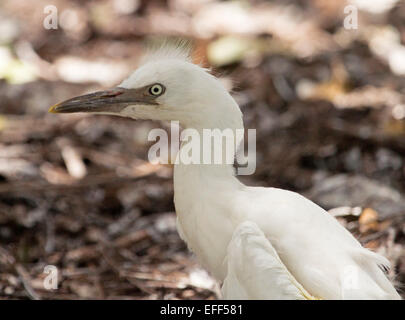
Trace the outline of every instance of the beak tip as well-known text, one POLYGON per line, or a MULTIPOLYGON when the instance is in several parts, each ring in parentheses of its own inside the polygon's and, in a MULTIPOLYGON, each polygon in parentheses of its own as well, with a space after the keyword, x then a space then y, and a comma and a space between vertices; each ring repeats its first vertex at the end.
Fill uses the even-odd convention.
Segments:
POLYGON ((56 110, 59 104, 54 104, 56 105, 51 106, 48 111, 50 113, 58 113, 58 111, 56 110))

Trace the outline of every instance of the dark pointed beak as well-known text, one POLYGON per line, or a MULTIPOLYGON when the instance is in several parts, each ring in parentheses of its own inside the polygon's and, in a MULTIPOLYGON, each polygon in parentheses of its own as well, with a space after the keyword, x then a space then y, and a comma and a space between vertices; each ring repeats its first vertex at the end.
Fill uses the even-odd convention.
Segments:
POLYGON ((54 105, 49 110, 50 113, 74 113, 78 112, 95 113, 118 113, 126 107, 130 105, 142 104, 143 105, 155 105, 159 104, 155 101, 155 97, 147 94, 143 88, 137 89, 129 89, 119 87, 108 90, 96 92, 76 97, 54 105))

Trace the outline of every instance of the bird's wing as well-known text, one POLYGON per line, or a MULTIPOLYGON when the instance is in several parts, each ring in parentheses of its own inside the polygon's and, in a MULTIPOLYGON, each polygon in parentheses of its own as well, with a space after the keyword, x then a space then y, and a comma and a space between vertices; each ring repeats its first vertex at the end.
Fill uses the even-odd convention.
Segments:
POLYGON ((367 299, 373 299, 396 300, 402 299, 384 272, 390 270, 390 262, 384 257, 367 249, 361 247, 361 248, 352 251, 351 256, 356 265, 356 269, 363 272, 354 273, 355 277, 349 277, 345 279, 342 279, 343 288, 342 293, 342 299, 359 299, 364 296, 361 291, 369 288, 370 295, 365 297, 367 299), (357 281, 360 285, 355 286, 357 281), (353 286, 349 285, 352 281, 353 286))
POLYGON ((234 232, 228 248, 226 260, 227 264, 227 274, 222 287, 222 292, 225 299, 246 299, 297 300, 314 299, 294 278, 281 261, 276 251, 264 234, 254 222, 247 221, 242 223, 236 228, 234 232))
POLYGON ((254 212, 249 218, 257 224, 271 243, 283 264, 300 284, 313 295, 322 299, 400 299, 399 294, 381 269, 389 268, 389 261, 383 257, 364 248, 334 217, 311 201, 296 193, 284 190, 272 188, 251 188, 250 194, 256 194, 249 212, 254 212))

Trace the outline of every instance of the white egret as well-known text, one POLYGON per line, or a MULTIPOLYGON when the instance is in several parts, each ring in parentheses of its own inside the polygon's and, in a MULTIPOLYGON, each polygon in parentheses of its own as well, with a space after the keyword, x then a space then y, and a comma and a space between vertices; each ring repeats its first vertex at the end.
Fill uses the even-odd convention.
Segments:
MULTIPOLYGON (((401 299, 382 269, 390 267, 387 259, 362 247, 360 243, 325 210, 297 193, 275 188, 249 187, 244 185, 235 177, 233 166, 229 164, 188 164, 180 163, 174 165, 174 196, 179 234, 203 265, 220 281, 224 281, 223 290, 224 298, 264 299, 401 299)), ((192 63, 184 47, 176 48, 168 46, 159 50, 116 88, 74 98, 51 107, 50 112, 57 113, 83 112, 118 115, 138 119, 169 120, 179 121, 183 129, 192 128, 201 133, 203 129, 243 129, 242 114, 238 105, 219 80, 204 69, 192 63)))

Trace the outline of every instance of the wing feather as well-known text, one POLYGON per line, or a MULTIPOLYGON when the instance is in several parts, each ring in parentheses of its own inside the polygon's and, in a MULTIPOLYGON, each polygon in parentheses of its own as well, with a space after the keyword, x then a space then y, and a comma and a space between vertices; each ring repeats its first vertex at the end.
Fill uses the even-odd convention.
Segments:
POLYGON ((313 299, 310 295, 294 278, 281 261, 276 251, 264 234, 254 222, 247 221, 240 224, 235 230, 231 241, 228 247, 226 262, 228 269, 227 274, 222 289, 223 295, 225 299, 261 299, 282 300, 293 299, 298 300, 313 299))

